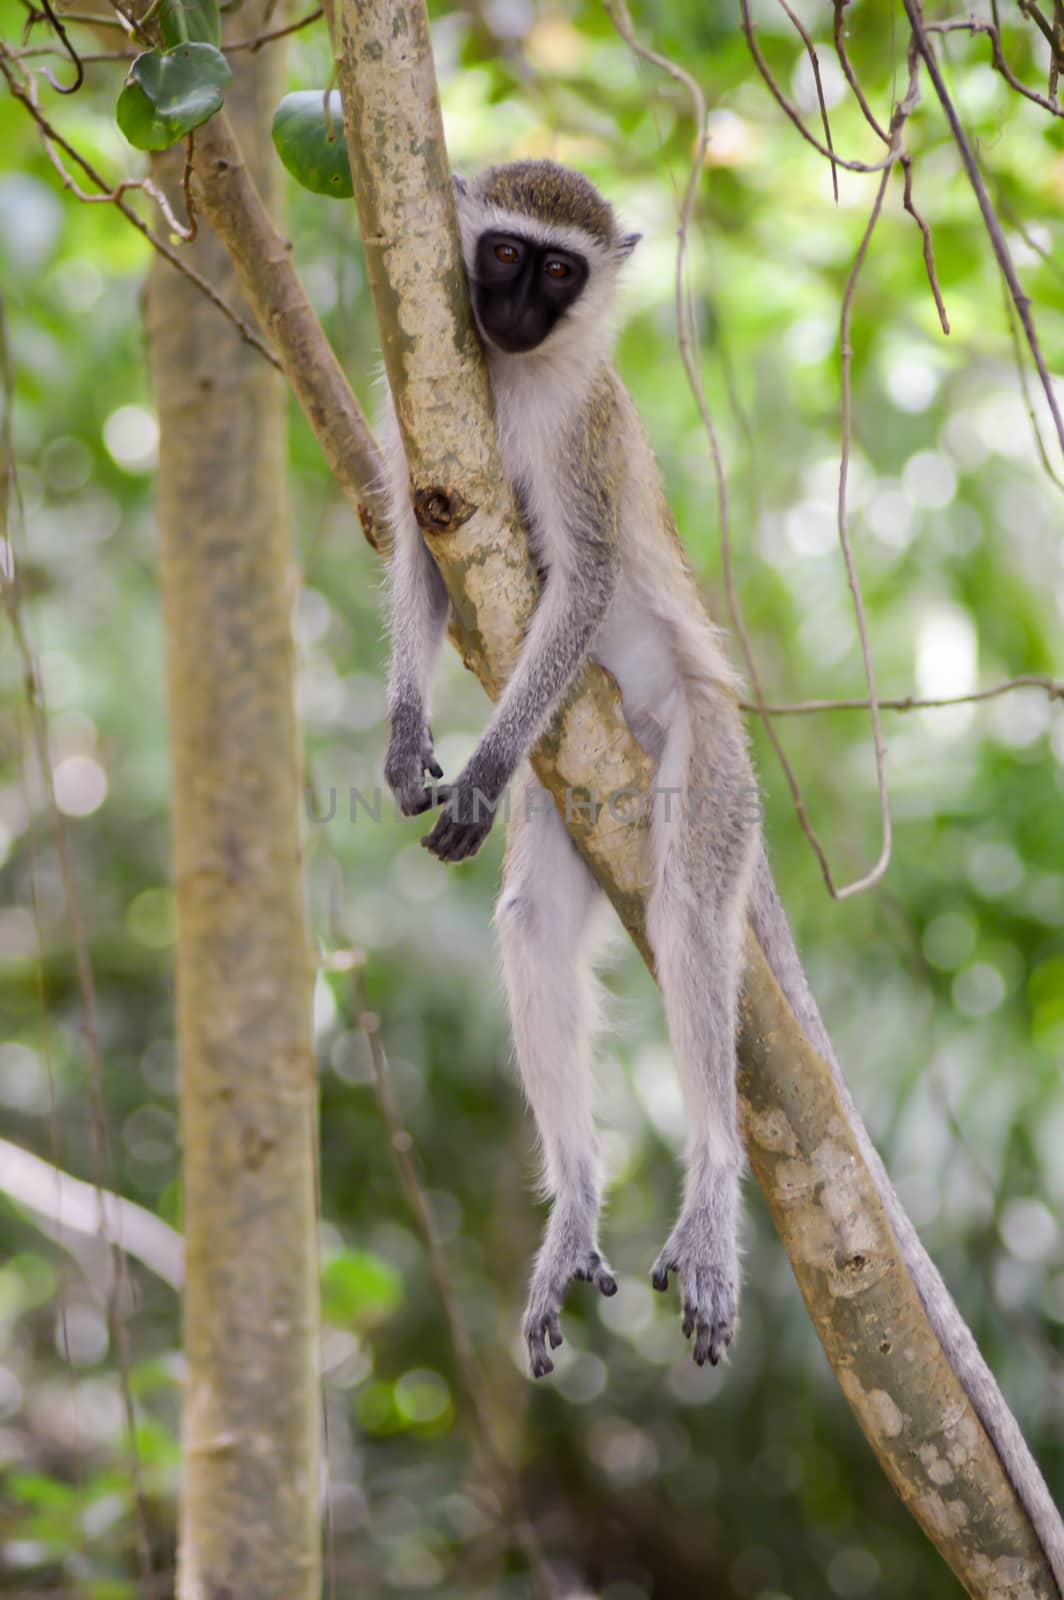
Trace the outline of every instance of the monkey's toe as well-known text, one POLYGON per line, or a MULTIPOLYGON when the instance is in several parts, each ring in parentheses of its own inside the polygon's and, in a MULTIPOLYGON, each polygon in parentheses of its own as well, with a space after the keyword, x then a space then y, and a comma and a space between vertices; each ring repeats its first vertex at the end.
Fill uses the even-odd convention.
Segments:
POLYGON ((610 1298, 617 1293, 618 1285, 608 1266, 597 1251, 592 1251, 584 1264, 577 1267, 572 1276, 580 1281, 594 1283, 604 1297, 610 1298))
POLYGON ((554 1369, 554 1364, 547 1351, 548 1341, 551 1349, 558 1349, 564 1342, 558 1309, 546 1309, 542 1308, 526 1313, 524 1328, 524 1336, 528 1348, 531 1374, 536 1379, 549 1375, 554 1369))

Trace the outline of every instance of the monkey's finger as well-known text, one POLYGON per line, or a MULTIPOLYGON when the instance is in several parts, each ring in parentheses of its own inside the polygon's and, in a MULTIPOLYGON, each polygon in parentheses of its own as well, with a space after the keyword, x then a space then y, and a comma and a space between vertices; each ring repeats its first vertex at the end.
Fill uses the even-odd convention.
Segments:
POLYGON ((564 1343, 559 1314, 555 1312, 550 1314, 546 1320, 547 1335, 552 1348, 557 1349, 564 1343))
POLYGON ((443 768, 435 758, 430 758, 427 763, 427 769, 430 775, 435 779, 439 779, 443 777, 443 768))
POLYGON ((420 815, 432 808, 436 803, 436 799, 431 789, 424 789, 404 805, 404 813, 409 816, 420 815))
POLYGON ((468 852, 463 847, 463 837, 464 831, 461 824, 455 823, 445 812, 439 819, 433 831, 422 843, 443 862, 453 864, 463 859, 468 852))
POLYGON ((530 1358, 530 1367, 533 1378, 537 1379, 549 1375, 554 1369, 554 1365, 547 1352, 542 1326, 529 1332, 527 1336, 530 1358))
POLYGON ((731 1328, 718 1323, 713 1326, 711 1341, 709 1347, 709 1359, 711 1364, 715 1366, 721 1361, 732 1341, 733 1334, 731 1328))
POLYGON ((668 1261, 660 1256, 652 1270, 651 1277, 652 1287, 659 1292, 666 1292, 669 1286, 669 1271, 678 1271, 678 1264, 673 1261, 668 1261))
POLYGON ((421 841, 422 845, 441 860, 448 860, 447 850, 449 846, 454 825, 445 811, 438 819, 430 833, 423 837, 421 841))
POLYGON ((696 1311, 694 1305, 688 1300, 684 1305, 684 1311, 682 1328, 685 1338, 690 1339, 696 1325, 696 1311))
POLYGON ((455 829, 456 836, 448 859, 455 863, 466 860, 475 853, 479 843, 478 835, 475 831, 467 827, 456 824, 455 829))
POLYGON ((600 1257, 596 1256, 593 1260, 593 1279, 601 1294, 605 1297, 610 1298, 618 1292, 618 1286, 615 1278, 605 1261, 600 1257))
POLYGON ((704 1366, 707 1357, 714 1366, 719 1362, 719 1349, 715 1354, 712 1339, 715 1330, 707 1321, 699 1321, 697 1325, 697 1333, 693 1353, 694 1359, 697 1365, 704 1366))

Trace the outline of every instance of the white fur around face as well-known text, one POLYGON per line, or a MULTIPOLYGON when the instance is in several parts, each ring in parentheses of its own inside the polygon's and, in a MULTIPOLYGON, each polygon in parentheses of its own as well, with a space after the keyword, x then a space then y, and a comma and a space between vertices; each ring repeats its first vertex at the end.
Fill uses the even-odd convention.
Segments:
POLYGON ((516 372, 525 365, 543 377, 559 381, 557 388, 551 381, 542 386, 556 394, 568 392, 570 383, 593 368, 597 358, 608 353, 613 341, 616 278, 627 253, 610 249, 594 236, 578 227, 549 224, 542 220, 490 204, 467 190, 456 195, 466 272, 472 278, 478 238, 486 231, 502 231, 547 247, 583 255, 589 263, 589 279, 579 298, 559 319, 549 336, 534 351, 518 354, 499 352, 478 324, 495 380, 497 373, 516 372))

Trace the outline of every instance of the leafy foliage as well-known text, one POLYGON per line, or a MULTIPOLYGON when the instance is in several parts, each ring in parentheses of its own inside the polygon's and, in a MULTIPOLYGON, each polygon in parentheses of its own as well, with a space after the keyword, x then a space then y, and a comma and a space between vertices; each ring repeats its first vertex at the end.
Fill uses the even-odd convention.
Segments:
POLYGON ((185 42, 203 42, 219 48, 222 43, 221 17, 217 0, 161 0, 158 14, 160 27, 165 44, 171 48, 185 42))
POLYGON ((213 116, 223 104, 222 92, 233 76, 223 53, 212 44, 183 42, 166 51, 150 50, 139 55, 130 69, 129 78, 118 99, 116 110, 118 124, 130 143, 140 150, 153 151, 165 150, 213 116))
POLYGON ((348 199, 353 193, 351 172, 343 131, 339 91, 329 91, 327 116, 325 106, 325 95, 321 90, 295 92, 286 95, 275 112, 272 127, 274 145, 285 167, 301 186, 313 193, 348 199))

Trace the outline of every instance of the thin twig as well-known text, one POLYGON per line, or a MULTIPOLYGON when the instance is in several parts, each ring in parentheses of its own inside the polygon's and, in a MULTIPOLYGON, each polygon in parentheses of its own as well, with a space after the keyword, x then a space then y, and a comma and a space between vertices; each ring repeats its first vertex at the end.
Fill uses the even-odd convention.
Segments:
MULTIPOLYGON (((1055 101, 1026 86, 1011 70, 1004 53, 996 4, 992 4, 994 22, 990 23, 972 18, 967 25, 967 30, 973 35, 986 35, 991 42, 993 66, 1007 82, 1013 90, 1056 117, 1064 117, 1064 110, 1055 101)), ((1051 60, 1057 59, 1053 53, 1051 60)))
POLYGON ((831 166, 833 193, 835 205, 839 200, 838 173, 826 103, 823 90, 818 56, 813 41, 806 28, 786 0, 778 0, 781 6, 803 41, 812 70, 825 140, 831 166))
POLYGON ((237 51, 248 50, 255 53, 269 42, 288 36, 311 25, 323 16, 323 9, 319 7, 301 18, 285 26, 226 44, 225 49, 227 54, 237 51))
MULTIPOLYGON (((1042 14, 1034 0, 1017 0, 1018 7, 1022 14, 1028 17, 1041 31, 1052 49, 1056 43, 1052 26, 1048 20, 1042 14)), ((996 25, 1000 26, 1000 20, 997 11, 996 0, 991 0, 991 7, 996 25)))
POLYGON ((67 55, 74 66, 76 75, 73 83, 67 86, 61 85, 47 69, 43 69, 47 81, 60 95, 70 95, 80 89, 84 81, 84 69, 80 58, 68 36, 61 20, 52 8, 50 0, 40 0, 45 16, 58 36, 67 55))
MULTIPOLYGON (((840 889, 835 887, 826 857, 810 829, 809 836, 818 856, 827 887, 834 898, 842 900, 872 886, 882 878, 891 858, 892 826, 885 769, 885 750, 875 683, 874 667, 859 581, 848 530, 847 513, 847 491, 849 462, 852 443, 852 397, 851 374, 853 352, 850 337, 853 300, 859 275, 881 212, 890 176, 889 168, 881 179, 866 228, 853 261, 843 297, 840 319, 840 352, 842 431, 837 513, 838 533, 854 610, 868 692, 882 833, 880 855, 868 873, 840 889)), ((899 116, 900 108, 895 113, 895 123, 899 116)))
POLYGON ((890 137, 873 112, 850 61, 844 40, 844 13, 851 0, 834 0, 834 21, 833 34, 835 47, 842 71, 857 101, 868 124, 884 144, 890 145, 890 137))
POLYGON ((1064 283, 1064 265, 1043 245, 1032 235, 1002 191, 1000 183, 991 172, 986 175, 996 185, 995 204, 1030 250, 1035 253, 1059 280, 1064 283))
MULTIPOLYGON (((7 51, 9 59, 20 62, 27 59, 53 55, 60 56, 64 54, 58 46, 51 44, 13 49, 7 51)), ((80 55, 79 59, 83 67, 104 62, 129 61, 136 59, 137 51, 123 51, 102 52, 80 55)))
POLYGON ((953 135, 981 211, 993 249, 1023 327, 1052 414, 1061 448, 1064 453, 1064 422, 1032 320, 1029 297, 1025 293, 1016 273, 1002 228, 989 197, 972 148, 946 86, 923 25, 919 0, 902 0, 919 53, 923 58, 953 135))
MULTIPOLYGON (((948 336, 950 328, 938 280, 929 225, 915 206, 912 193, 913 183, 912 156, 903 150, 899 155, 904 175, 904 208, 912 217, 921 231, 926 270, 943 333, 948 336)), ((834 42, 841 68, 858 102, 866 121, 883 143, 890 147, 892 143, 891 134, 884 128, 873 112, 847 53, 844 35, 844 13, 851 0, 834 0, 834 42)))
POLYGON ((77 13, 66 11, 56 13, 68 22, 89 25, 95 28, 107 27, 120 30, 129 33, 129 22, 123 17, 103 14, 77 13))
POLYGON ((198 222, 190 188, 194 159, 194 132, 190 131, 186 140, 186 156, 183 168, 181 184, 187 219, 187 227, 182 230, 182 238, 187 243, 194 242, 198 233, 198 222))
POLYGON ((1035 409, 1023 357, 1023 347, 1017 322, 1015 309, 1004 285, 1002 285, 1004 307, 1020 389, 1031 426, 1038 454, 1047 476, 1058 489, 1064 490, 1064 482, 1051 463, 1035 409))
POLYGON ((912 195, 913 172, 911 155, 907 152, 902 152, 899 159, 904 175, 903 207, 911 215, 921 231, 925 267, 944 336, 950 335, 950 325, 937 276, 930 228, 923 216, 916 208, 912 195))
MULTIPOLYGON (((124 198, 124 192, 132 188, 141 188, 163 206, 163 197, 150 180, 125 180, 113 189, 80 152, 56 130, 39 109, 31 79, 20 82, 12 67, 17 66, 6 47, 0 41, 0 70, 15 98, 23 104, 38 126, 51 159, 56 164, 51 146, 55 146, 75 162, 102 193, 98 195, 85 195, 66 171, 58 166, 66 187, 87 203, 106 201, 113 204, 153 247, 196 286, 219 310, 235 328, 243 340, 254 348, 274 367, 280 370, 280 364, 275 355, 243 318, 231 307, 206 279, 183 261, 180 256, 146 225, 124 198)), ((179 235, 185 232, 166 206, 163 213, 179 235)))
POLYGON ((843 158, 820 142, 806 127, 796 106, 789 100, 770 70, 759 46, 750 13, 749 0, 741 0, 742 26, 754 63, 774 98, 805 140, 833 164, 854 172, 867 173, 880 172, 894 164, 896 153, 892 148, 879 162, 869 163, 843 158))
MULTIPOLYGON (((879 709, 904 713, 921 710, 945 708, 988 701, 1024 688, 1037 688, 1044 691, 1051 701, 1064 700, 1064 681, 1041 675, 1022 674, 983 689, 953 696, 935 697, 920 697, 912 695, 896 698, 877 698, 879 709)), ((812 700, 794 703, 774 704, 765 707, 774 716, 802 716, 841 711, 868 711, 871 703, 866 697, 812 700)), ((741 702, 744 710, 753 711, 760 709, 753 703, 741 702)))

